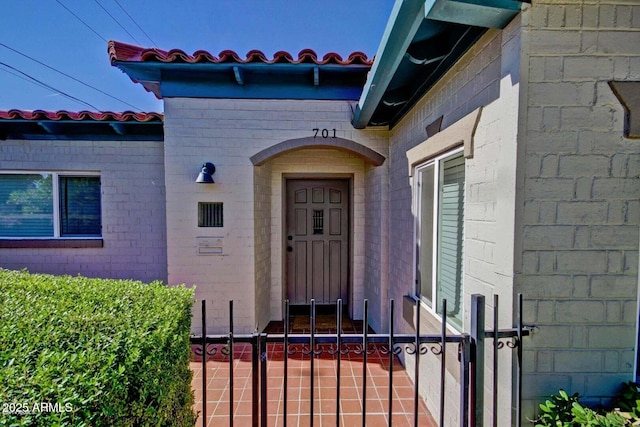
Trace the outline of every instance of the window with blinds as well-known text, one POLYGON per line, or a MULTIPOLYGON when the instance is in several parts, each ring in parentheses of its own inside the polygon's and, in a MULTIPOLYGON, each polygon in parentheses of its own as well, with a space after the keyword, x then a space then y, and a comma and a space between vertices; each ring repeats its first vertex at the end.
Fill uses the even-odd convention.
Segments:
POLYGON ((22 238, 99 237, 101 233, 101 200, 100 177, 96 175, 90 176, 73 176, 56 172, 25 173, 0 173, 0 238, 22 238))
POLYGON ((442 161, 441 166, 438 211, 437 268, 436 278, 437 282, 438 305, 437 312, 442 313, 441 303, 442 299, 447 299, 447 316, 451 318, 452 322, 458 326, 462 327, 462 285, 463 225, 465 168, 463 155, 454 158, 442 161))
POLYGON ((53 179, 51 174, 1 174, 0 179, 0 237, 54 237, 53 179))
POLYGON ((442 300, 447 299, 447 317, 452 325, 462 328, 463 223, 464 211, 465 162, 462 152, 458 151, 440 156, 416 168, 417 185, 416 194, 417 206, 416 219, 416 293, 424 302, 438 313, 442 314, 442 300))
POLYGON ((60 232, 61 236, 99 236, 101 233, 101 212, 100 181, 100 177, 68 177, 62 176, 59 179, 60 217, 60 232))

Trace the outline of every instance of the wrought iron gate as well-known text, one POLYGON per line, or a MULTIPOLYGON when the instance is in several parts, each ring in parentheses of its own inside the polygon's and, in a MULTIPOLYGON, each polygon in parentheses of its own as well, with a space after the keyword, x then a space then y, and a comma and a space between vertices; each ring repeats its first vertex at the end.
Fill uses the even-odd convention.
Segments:
MULTIPOLYGON (((311 406, 308 426, 314 426, 314 395, 316 388, 314 377, 316 358, 326 351, 336 359, 336 402, 340 402, 340 373, 341 358, 351 352, 361 355, 363 366, 362 388, 361 393, 362 425, 365 426, 367 410, 367 361, 369 355, 379 352, 388 357, 389 368, 387 409, 389 426, 393 426, 393 368, 395 358, 404 352, 414 357, 414 392, 413 422, 416 427, 419 422, 419 411, 420 357, 430 352, 440 359, 440 373, 439 426, 443 426, 445 418, 445 371, 448 346, 457 346, 460 373, 459 396, 459 422, 462 427, 482 426, 484 421, 485 351, 486 341, 490 340, 493 359, 491 384, 492 396, 492 425, 497 426, 497 392, 499 359, 498 354, 501 349, 510 349, 515 352, 515 422, 519 427, 521 418, 522 370, 522 338, 531 332, 522 322, 522 296, 518 294, 518 305, 516 327, 507 329, 498 329, 498 296, 494 296, 493 329, 485 330, 485 296, 472 294, 471 321, 471 332, 456 334, 448 333, 446 326, 446 314, 443 315, 441 333, 429 335, 420 333, 420 309, 415 310, 416 334, 394 334, 394 300, 389 301, 389 332, 385 334, 372 334, 368 332, 368 301, 364 301, 363 331, 359 334, 342 334, 340 326, 334 334, 317 334, 315 324, 316 313, 315 302, 311 300, 310 323, 310 334, 289 334, 288 321, 282 334, 259 333, 236 335, 233 331, 233 301, 229 302, 230 330, 228 334, 210 335, 206 334, 206 302, 202 300, 202 335, 190 337, 194 353, 202 358, 202 425, 207 426, 207 359, 220 352, 228 358, 229 368, 229 425, 233 426, 234 404, 234 346, 240 344, 251 345, 252 383, 251 387, 252 425, 264 427, 268 426, 267 383, 268 344, 279 344, 284 346, 283 407, 284 411, 283 426, 287 426, 288 359, 298 351, 309 357, 310 378, 309 385, 311 406)), ((338 300, 336 314, 336 325, 342 325, 342 301, 338 300)), ((340 404, 336 408, 336 425, 340 426, 340 404)), ((285 319, 289 319, 289 304, 285 301, 285 319)), ((446 313, 446 300, 443 300, 442 312, 446 313)))

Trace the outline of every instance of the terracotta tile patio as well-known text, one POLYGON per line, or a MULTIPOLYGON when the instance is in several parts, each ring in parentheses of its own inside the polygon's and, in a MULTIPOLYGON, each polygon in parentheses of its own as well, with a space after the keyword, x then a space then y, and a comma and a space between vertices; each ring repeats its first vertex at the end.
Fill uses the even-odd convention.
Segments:
MULTIPOLYGON (((298 345, 296 354, 289 355, 287 373, 287 426, 309 426, 311 413, 310 391, 311 377, 309 355, 303 355, 298 345)), ((366 379, 366 426, 388 426, 389 400, 389 356, 376 352, 368 356, 366 379)), ((314 415, 314 426, 335 426, 337 403, 337 362, 335 356, 325 352, 315 358, 313 411, 314 415)), ((340 389, 340 425, 347 426, 362 425, 363 356, 355 353, 353 349, 347 354, 341 356, 340 389)), ((230 400, 229 359, 219 351, 209 358, 207 364, 207 427, 229 426, 230 400)), ((233 426, 250 426, 252 418, 252 390, 251 345, 236 343, 234 349, 233 426)), ((283 426, 285 408, 284 389, 284 364, 283 343, 269 343, 267 347, 267 406, 269 426, 283 426)), ((414 426, 414 397, 413 384, 400 362, 396 359, 393 366, 392 426, 414 426)), ((195 391, 195 409, 199 414, 196 426, 202 426, 202 362, 192 362, 191 367, 194 373, 192 385, 195 391)), ((436 426, 435 422, 420 398, 418 410, 420 426, 436 426)), ((282 322, 272 322, 266 332, 278 332, 282 327, 282 322)), ((361 329, 361 325, 355 324, 353 331, 344 331, 348 333, 361 329)))

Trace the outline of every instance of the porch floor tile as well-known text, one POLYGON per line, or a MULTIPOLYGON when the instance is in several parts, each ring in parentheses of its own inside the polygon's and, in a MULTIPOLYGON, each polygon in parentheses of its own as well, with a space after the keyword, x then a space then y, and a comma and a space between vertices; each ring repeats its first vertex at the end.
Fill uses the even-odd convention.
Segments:
MULTIPOLYGON (((335 357, 326 351, 315 357, 313 397, 313 412, 314 426, 335 426, 337 405, 340 409, 340 426, 362 425, 363 379, 363 358, 352 350, 342 357, 340 367, 340 397, 337 396, 337 362, 335 357)), ((299 348, 288 357, 287 388, 284 387, 284 360, 283 345, 269 343, 267 347, 267 405, 269 426, 284 426, 285 401, 288 427, 310 426, 311 408, 311 385, 310 356, 302 354, 299 348)), ((220 351, 207 360, 207 427, 230 426, 229 414, 232 409, 234 426, 251 426, 252 407, 251 400, 252 377, 250 344, 239 344, 234 345, 233 407, 231 407, 231 391, 229 373, 229 359, 220 351)), ((388 426, 389 408, 389 356, 376 352, 368 356, 366 375, 366 427, 388 426)), ((413 386, 401 362, 395 360, 393 366, 392 409, 392 426, 413 426, 414 419, 413 386)), ((192 362, 191 367, 194 374, 192 384, 195 391, 195 409, 199 415, 196 426, 202 426, 202 362, 192 362)), ((418 404, 418 425, 431 427, 437 425, 420 398, 418 404)))

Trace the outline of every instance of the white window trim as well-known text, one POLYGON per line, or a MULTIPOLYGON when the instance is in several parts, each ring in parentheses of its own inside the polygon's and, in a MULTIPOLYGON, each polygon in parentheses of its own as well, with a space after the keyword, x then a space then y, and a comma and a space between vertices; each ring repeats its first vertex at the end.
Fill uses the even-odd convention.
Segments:
MULTIPOLYGON (((417 185, 414 185, 416 171, 439 158, 446 157, 460 151, 464 152, 465 159, 473 159, 475 133, 482 114, 482 107, 480 107, 445 128, 407 151, 409 184, 412 188, 412 213, 414 217, 413 248, 413 297, 417 296, 417 252, 416 248, 418 236, 418 200, 417 185)), ((441 323, 442 318, 431 305, 427 304, 422 298, 417 298, 421 305, 441 323)), ((459 332, 455 326, 448 322, 446 327, 452 331, 459 332)), ((437 209, 437 193, 434 199, 434 209, 437 209)), ((465 299, 462 297, 463 313, 464 309, 465 299)), ((435 267, 432 274, 436 274, 437 269, 435 267)), ((434 233, 434 242, 438 238, 434 233)), ((434 227, 438 227, 435 220, 434 227)), ((436 257, 435 250, 432 257, 436 257)), ((464 317, 462 321, 464 326, 464 317)), ((464 289, 464 276, 463 284, 464 289)))
MULTIPOLYGON (((59 240, 88 240, 101 239, 103 236, 102 231, 99 236, 61 236, 60 217, 59 182, 59 177, 101 177, 100 172, 92 171, 53 171, 31 170, 1 170, 0 175, 52 175, 53 217, 53 236, 10 237, 0 236, 1 240, 50 240, 54 239, 59 240)), ((101 211, 101 221, 103 216, 101 211)))
MULTIPOLYGON (((440 169, 441 161, 464 151, 464 147, 459 147, 452 150, 440 154, 414 167, 414 178, 412 184, 412 210, 414 218, 413 249, 413 295, 421 304, 430 313, 440 322, 442 322, 442 317, 437 311, 436 297, 438 299, 437 290, 437 261, 438 223, 439 192, 441 171, 440 169), (423 298, 418 287, 417 267, 419 262, 417 247, 421 233, 422 208, 419 181, 419 171, 431 165, 435 166, 434 167, 433 205, 432 244, 430 249, 432 258, 431 286, 432 302, 423 298)), ((447 328, 453 332, 460 332, 457 326, 447 322, 447 328)), ((464 314, 465 300, 463 297, 461 302, 462 306, 461 311, 464 314)), ((464 275, 461 285, 464 290, 464 275)))
POLYGON ((410 179, 414 176, 414 172, 416 167, 440 154, 447 152, 457 147, 463 147, 465 159, 473 158, 473 143, 475 132, 481 116, 482 108, 478 108, 471 113, 455 122, 445 129, 429 138, 407 151, 406 155, 408 160, 408 172, 410 179))

